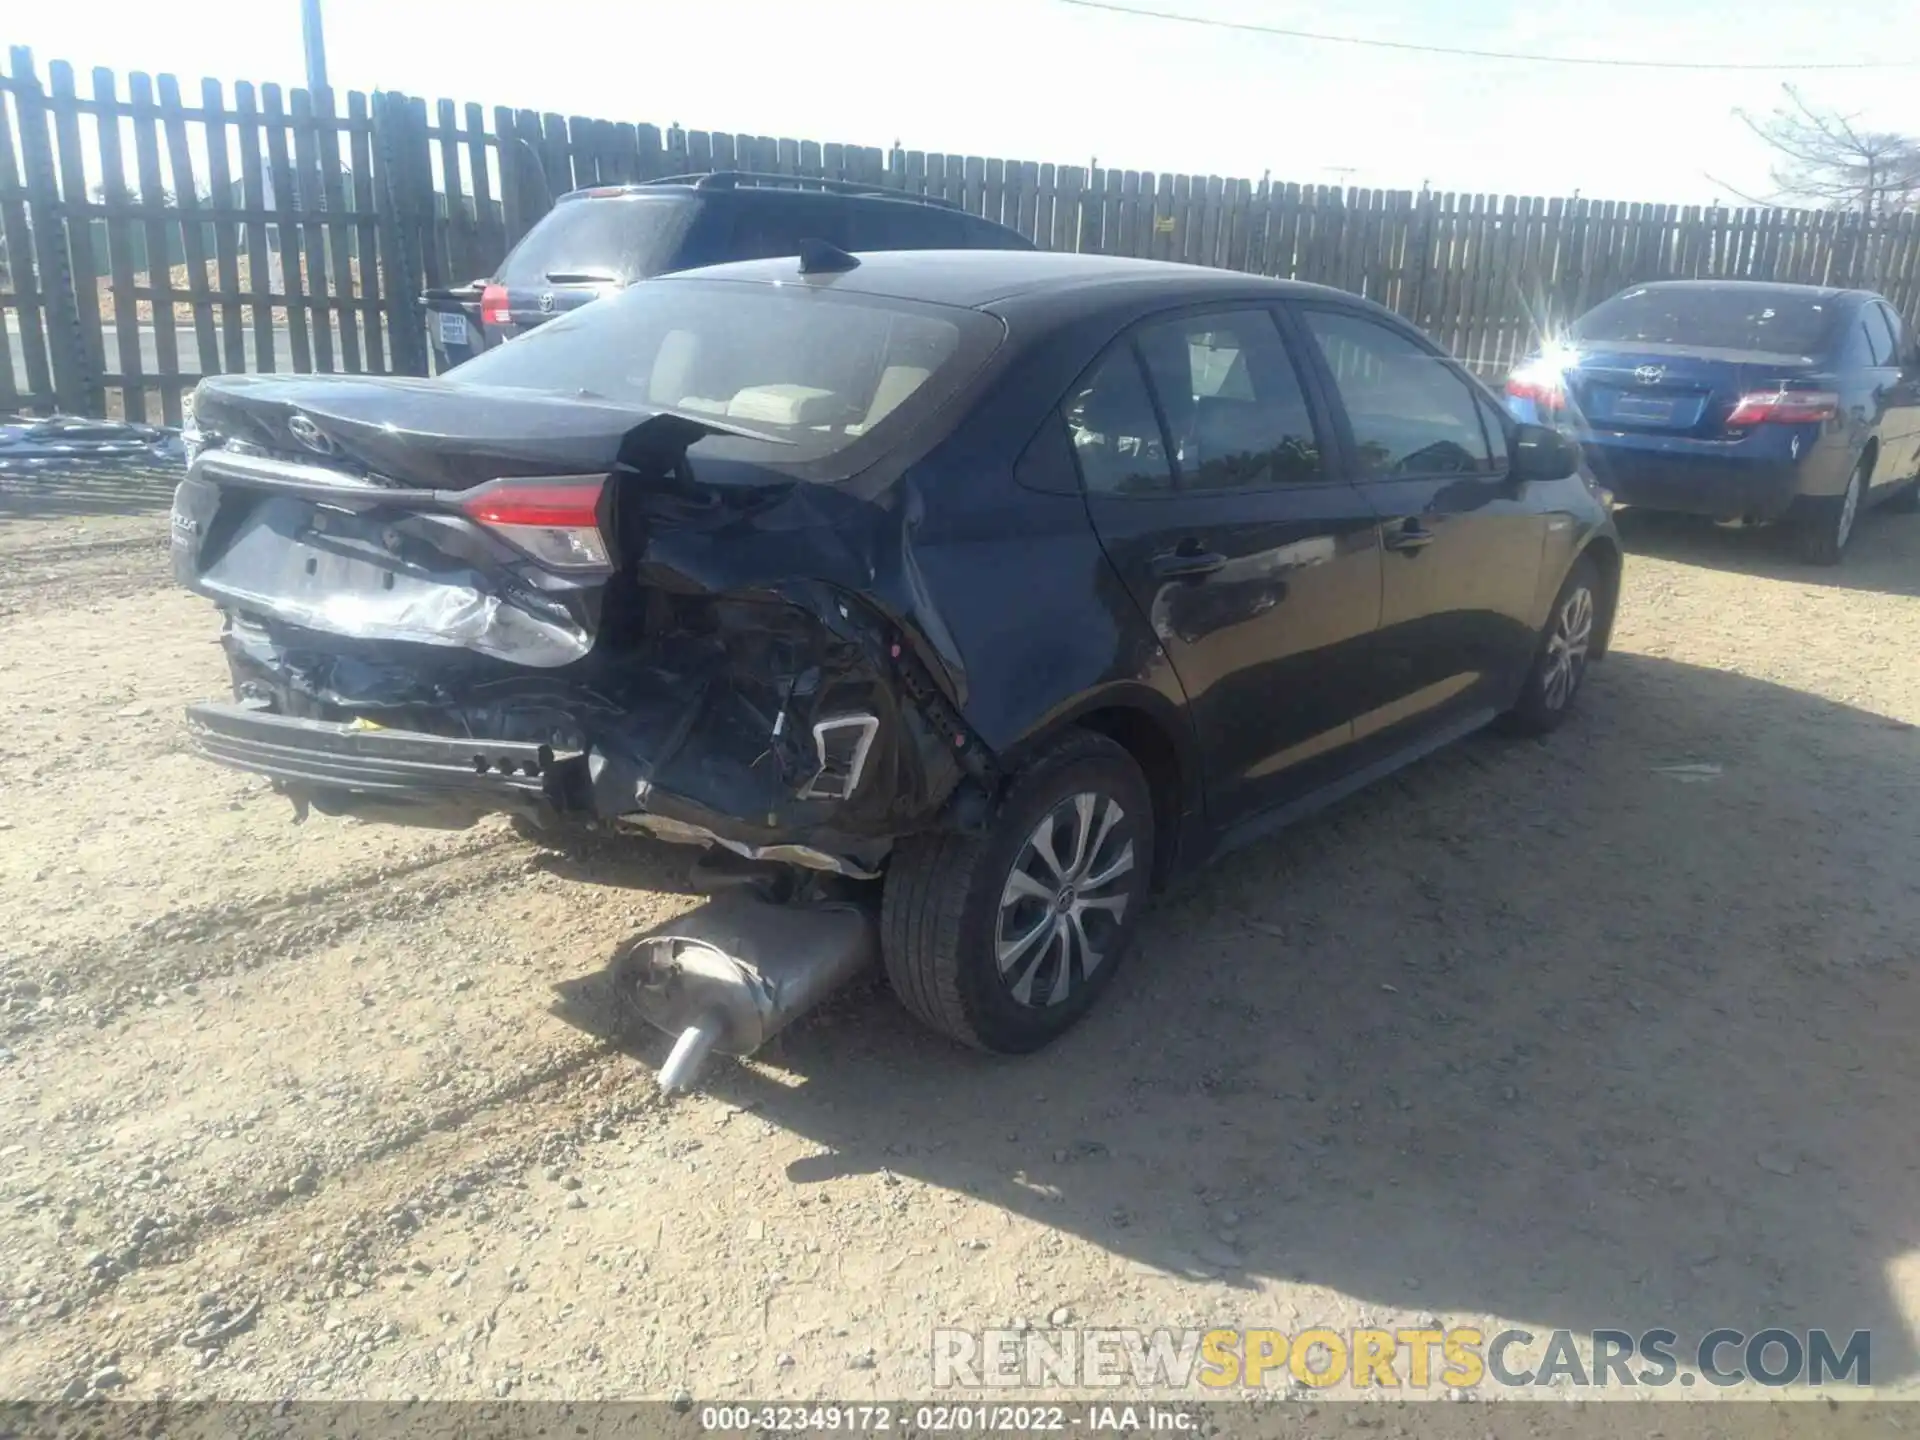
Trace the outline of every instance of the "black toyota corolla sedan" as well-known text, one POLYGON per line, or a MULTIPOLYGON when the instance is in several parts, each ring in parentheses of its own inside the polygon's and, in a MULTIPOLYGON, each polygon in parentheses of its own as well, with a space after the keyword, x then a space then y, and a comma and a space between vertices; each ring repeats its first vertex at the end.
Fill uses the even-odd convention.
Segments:
POLYGON ((192 707, 189 724, 213 759, 269 776, 304 809, 448 824, 491 812, 653 835, 879 883, 882 957, 897 993, 920 1018, 957 1039, 1003 1053, 1036 1049, 1077 1020, 1111 980, 1154 884, 1321 806, 1489 722, 1540 734, 1563 720, 1609 638, 1622 560, 1607 508, 1567 440, 1524 423, 1422 335, 1378 306, 1335 291, 1203 268, 1041 252, 846 253, 813 244, 799 257, 717 267, 645 282, 431 380, 231 376, 199 386, 192 462, 171 518, 177 576, 222 609, 235 699, 192 707))

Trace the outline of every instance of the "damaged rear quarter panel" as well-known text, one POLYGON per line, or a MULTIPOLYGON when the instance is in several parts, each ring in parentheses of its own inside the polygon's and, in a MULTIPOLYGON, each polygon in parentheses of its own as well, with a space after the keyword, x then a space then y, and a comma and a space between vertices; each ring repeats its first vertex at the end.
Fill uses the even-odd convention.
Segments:
POLYGON ((1044 424, 1058 424, 1057 406, 1091 354, 1112 337, 1113 319, 1063 325, 1028 345, 1009 347, 1018 355, 981 398, 966 424, 902 477, 896 489, 903 514, 902 553, 919 579, 925 610, 939 617, 965 674, 964 717, 1005 773, 1017 768, 1026 752, 1080 717, 1108 708, 1140 712, 1164 737, 1179 761, 1176 792, 1168 797, 1183 819, 1199 811, 1200 765, 1183 691, 1166 655, 1113 570, 1093 530, 1072 464, 1037 486, 1016 481, 1016 469, 1044 424))

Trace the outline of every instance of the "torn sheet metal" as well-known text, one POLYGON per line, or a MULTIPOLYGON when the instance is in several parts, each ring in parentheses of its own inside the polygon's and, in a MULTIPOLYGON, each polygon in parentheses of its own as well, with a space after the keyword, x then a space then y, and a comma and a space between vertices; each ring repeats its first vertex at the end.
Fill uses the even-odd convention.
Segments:
POLYGON ((492 396, 400 384, 382 392, 399 433, 376 434, 374 390, 302 379, 274 385, 224 380, 201 389, 198 422, 217 438, 244 431, 246 465, 222 467, 215 449, 199 458, 175 505, 175 563, 183 581, 228 610, 226 646, 238 696, 273 712, 333 722, 365 719, 397 732, 532 743, 585 757, 545 778, 554 810, 855 876, 875 874, 894 837, 930 823, 963 780, 987 774, 992 761, 959 717, 966 681, 910 556, 915 508, 874 501, 761 464, 688 453, 716 428, 696 416, 634 413, 559 396, 514 394, 515 423, 482 417, 463 435, 459 414, 492 396), (522 429, 556 437, 555 476, 603 465, 609 478, 596 524, 617 564, 603 573, 559 575, 472 521, 447 483, 463 474, 484 485, 533 457, 503 448, 522 429), (299 414, 334 451, 293 452, 287 423, 299 414), (339 490, 313 482, 315 466, 342 466, 339 490), (245 469, 285 467, 290 489, 245 469))
POLYGON ((265 497, 251 509, 216 559, 196 576, 195 588, 216 600, 320 634, 459 649, 538 668, 560 667, 585 657, 593 642, 592 633, 566 606, 497 574, 489 575, 422 544, 408 550, 392 525, 291 498, 265 497))

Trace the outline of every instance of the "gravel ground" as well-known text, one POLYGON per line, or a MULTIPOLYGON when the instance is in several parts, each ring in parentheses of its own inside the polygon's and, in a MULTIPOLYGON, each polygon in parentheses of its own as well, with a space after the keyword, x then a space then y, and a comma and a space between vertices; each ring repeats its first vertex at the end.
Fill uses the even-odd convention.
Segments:
POLYGON ((1916 922, 1920 920, 1920 519, 1874 516, 1841 571, 1797 568, 1771 537, 1640 522, 1616 645, 1570 727, 1544 744, 1477 738, 1186 884, 1155 906, 1131 966, 1085 1026, 1042 1056, 992 1061, 928 1040, 876 984, 845 996, 748 1065, 717 1064, 705 1094, 665 1102, 650 1077, 663 1047, 620 1026, 601 975, 622 940, 686 907, 686 853, 637 843, 570 854, 536 849, 499 825, 443 834, 292 815, 264 786, 190 755, 179 707, 224 689, 212 611, 167 580, 163 489, 60 493, 18 480, 0 495, 0 1270, 0 1396, 370 1397, 923 1397, 936 1325, 1482 1326, 1871 1329, 1878 1389, 1914 1394, 1920 1279, 1916 922))

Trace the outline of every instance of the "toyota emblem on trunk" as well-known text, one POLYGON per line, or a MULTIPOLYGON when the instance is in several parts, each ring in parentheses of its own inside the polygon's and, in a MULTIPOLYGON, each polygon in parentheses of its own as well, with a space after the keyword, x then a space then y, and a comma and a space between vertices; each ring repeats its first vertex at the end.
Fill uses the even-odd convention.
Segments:
POLYGON ((542 313, 551 313, 555 310, 556 297, 552 291, 542 292, 539 301, 539 307, 542 313))
POLYGON ((331 455, 334 450, 333 442, 312 419, 302 414, 294 414, 287 422, 288 431, 296 441, 309 450, 322 455, 331 455))
POLYGON ((1648 385, 1657 384, 1663 379, 1665 372, 1664 366, 1656 365, 1641 365, 1634 370, 1634 377, 1639 383, 1648 385))

